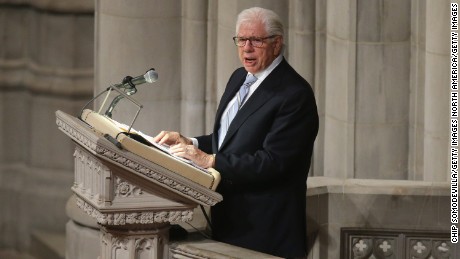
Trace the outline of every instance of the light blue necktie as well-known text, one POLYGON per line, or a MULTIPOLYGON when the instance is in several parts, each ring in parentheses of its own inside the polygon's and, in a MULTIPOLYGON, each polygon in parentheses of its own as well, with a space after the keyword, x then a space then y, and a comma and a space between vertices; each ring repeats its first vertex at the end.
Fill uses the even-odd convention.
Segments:
POLYGON ((234 118, 241 107, 244 103, 249 91, 250 87, 253 83, 257 81, 257 77, 251 74, 248 74, 245 81, 237 94, 237 99, 223 116, 221 121, 221 125, 218 134, 218 142, 219 142, 218 146, 220 147, 225 137, 231 122, 234 118))

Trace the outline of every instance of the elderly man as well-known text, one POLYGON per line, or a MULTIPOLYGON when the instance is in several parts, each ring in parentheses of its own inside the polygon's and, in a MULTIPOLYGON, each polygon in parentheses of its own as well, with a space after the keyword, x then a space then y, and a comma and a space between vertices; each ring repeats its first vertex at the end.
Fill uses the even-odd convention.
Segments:
POLYGON ((310 86, 287 62, 282 55, 283 45, 283 26, 278 16, 271 10, 255 7, 240 12, 236 26, 236 35, 233 39, 237 47, 239 57, 243 66, 235 71, 230 77, 218 108, 212 134, 197 137, 192 139, 184 137, 176 132, 163 131, 154 138, 157 142, 171 144, 171 152, 177 155, 188 159, 205 168, 213 167, 221 173, 222 180, 217 190, 223 197, 223 201, 211 208, 213 238, 223 242, 283 257, 306 257, 306 183, 314 142, 318 129, 318 116, 313 92, 310 86))

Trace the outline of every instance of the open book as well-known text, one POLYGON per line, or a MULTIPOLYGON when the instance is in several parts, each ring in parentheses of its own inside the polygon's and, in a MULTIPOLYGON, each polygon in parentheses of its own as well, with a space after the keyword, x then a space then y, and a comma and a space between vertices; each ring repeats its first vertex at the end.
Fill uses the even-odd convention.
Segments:
POLYGON ((86 109, 82 112, 81 119, 98 132, 113 142, 118 146, 172 171, 210 189, 215 190, 220 181, 220 173, 212 168, 205 169, 196 165, 191 161, 187 159, 173 155, 169 151, 169 146, 165 145, 161 145, 154 141, 153 137, 131 128, 129 133, 129 126, 114 120, 89 109, 86 109))
POLYGON ((128 134, 129 126, 118 122, 114 120, 112 120, 113 123, 122 130, 119 134, 124 134, 144 144, 149 146, 153 146, 169 154, 175 158, 184 162, 192 165, 196 167, 201 170, 206 171, 206 169, 199 166, 193 163, 191 160, 177 156, 173 154, 168 150, 170 149, 169 145, 164 144, 160 144, 156 142, 155 142, 153 137, 131 128, 130 132, 128 134))

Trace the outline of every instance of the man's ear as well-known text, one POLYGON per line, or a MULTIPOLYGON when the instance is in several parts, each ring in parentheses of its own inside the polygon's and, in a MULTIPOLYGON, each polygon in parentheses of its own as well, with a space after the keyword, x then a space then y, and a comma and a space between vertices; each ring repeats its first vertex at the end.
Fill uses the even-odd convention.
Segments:
POLYGON ((274 52, 275 56, 278 56, 280 53, 282 49, 283 45, 283 37, 281 36, 277 36, 276 38, 275 36, 274 43, 275 47, 274 48, 274 52))

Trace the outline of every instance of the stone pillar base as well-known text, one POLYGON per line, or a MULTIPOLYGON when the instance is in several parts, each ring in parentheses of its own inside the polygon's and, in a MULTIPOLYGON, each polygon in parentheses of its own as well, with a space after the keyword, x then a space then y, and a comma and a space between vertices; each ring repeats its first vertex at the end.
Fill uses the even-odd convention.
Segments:
POLYGON ((164 255, 167 251, 169 236, 169 232, 170 224, 162 224, 157 226, 156 226, 150 230, 133 230, 132 226, 128 229, 117 229, 105 227, 101 227, 100 233, 101 259, 109 258, 114 259, 129 259, 142 258, 157 259, 164 258, 164 255))

